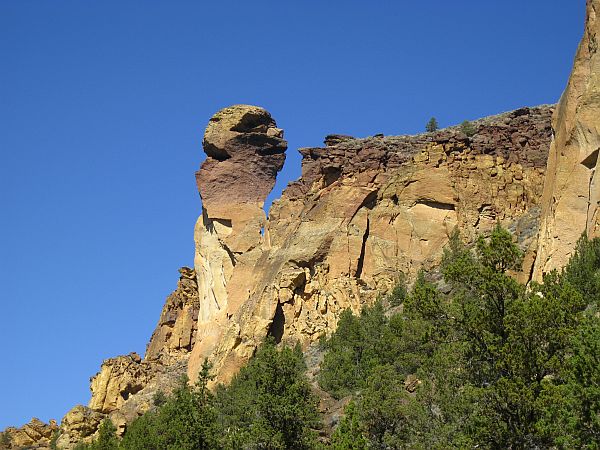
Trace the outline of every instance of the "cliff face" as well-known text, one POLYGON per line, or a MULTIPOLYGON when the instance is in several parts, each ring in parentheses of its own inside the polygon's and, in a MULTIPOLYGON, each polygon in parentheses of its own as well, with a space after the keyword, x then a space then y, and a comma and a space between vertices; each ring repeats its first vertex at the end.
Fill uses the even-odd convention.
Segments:
POLYGON ((600 22, 596 16, 600 11, 600 0, 588 0, 584 34, 577 51, 572 72, 567 87, 562 96, 553 119, 554 136, 549 154, 547 174, 542 201, 542 223, 534 272, 535 278, 540 279, 543 273, 564 266, 572 253, 578 239, 584 231, 590 236, 598 236, 599 221, 600 185, 596 175, 600 142, 600 80, 598 76, 600 72, 600 56, 598 52, 598 35, 600 31, 600 22))
MULTIPOLYGON (((476 134, 469 138, 458 127, 416 136, 356 138, 329 135, 323 148, 302 148, 302 179, 290 184, 280 199, 273 204, 267 221, 260 208, 282 164, 283 141, 267 139, 282 133, 268 117, 259 132, 243 123, 246 111, 255 111, 254 107, 238 106, 219 112, 207 127, 204 144, 208 158, 196 176, 204 208, 196 227, 196 249, 195 266, 198 279, 200 306, 197 337, 189 362, 188 373, 193 380, 204 358, 211 359, 219 381, 227 381, 252 356, 258 344, 269 334, 279 341, 301 342, 305 346, 334 329, 341 311, 349 307, 356 311, 392 287, 401 271, 412 277, 420 268, 436 266, 452 231, 457 227, 467 239, 492 228, 498 220, 514 230, 525 250, 534 248, 547 153, 550 140, 552 107, 527 108, 475 122, 476 134)), ((530 271, 532 258, 528 259, 526 271, 530 271)))
MULTIPOLYGON (((305 347, 336 327, 340 312, 349 307, 356 311, 393 287, 400 271, 412 278, 420 268, 436 267, 452 230, 458 229, 467 240, 491 229, 499 221, 512 230, 528 255, 522 276, 528 277, 535 252, 542 190, 551 130, 552 106, 526 108, 473 122, 475 135, 468 137, 457 127, 415 136, 377 136, 361 139, 336 135, 327 136, 324 148, 302 148, 302 177, 288 186, 281 198, 273 203, 267 219, 262 205, 284 163, 287 144, 270 113, 259 107, 239 105, 220 110, 209 122, 202 145, 208 156, 196 176, 203 209, 195 228, 195 268, 181 268, 177 289, 168 297, 143 359, 135 353, 105 360, 99 372, 90 380, 92 395, 88 406, 77 405, 61 420, 58 448, 73 448, 79 441, 92 441, 103 418, 110 418, 122 435, 128 423, 153 407, 153 398, 158 391, 170 392, 186 372, 193 381, 205 357, 213 362, 217 382, 227 382, 250 357, 268 334, 283 342, 300 342, 305 347)), ((19 429, 11 428, 5 431, 17 448, 28 445, 46 449, 56 426, 33 422, 19 429)))

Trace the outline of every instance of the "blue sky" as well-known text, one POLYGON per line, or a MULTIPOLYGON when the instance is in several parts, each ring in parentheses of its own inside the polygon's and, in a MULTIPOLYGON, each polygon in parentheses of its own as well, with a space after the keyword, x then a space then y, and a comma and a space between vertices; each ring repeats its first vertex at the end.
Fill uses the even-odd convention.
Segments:
POLYGON ((159 316, 164 299, 176 287, 178 266, 193 264, 193 227, 201 207, 193 176, 203 158, 201 139, 207 120, 221 107, 242 102, 266 107, 285 131, 291 149, 272 197, 300 173, 299 147, 320 145, 326 134, 409 134, 422 131, 431 115, 443 126, 528 105, 556 102, 565 86, 583 26, 585 2, 558 0, 431 0, 427 2, 334 0, 272 1, 170 1, 0 0, 0 213, 0 340, 3 352, 0 362, 0 427, 23 424, 32 417, 60 419, 71 406, 89 401, 89 377, 97 372, 104 358, 135 351, 142 353, 159 316))

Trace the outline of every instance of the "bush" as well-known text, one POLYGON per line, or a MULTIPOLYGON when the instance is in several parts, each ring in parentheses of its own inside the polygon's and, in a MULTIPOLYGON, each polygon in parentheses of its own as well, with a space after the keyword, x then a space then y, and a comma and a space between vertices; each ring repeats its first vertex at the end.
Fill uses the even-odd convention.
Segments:
POLYGON ((122 445, 123 449, 140 450, 158 450, 171 448, 184 450, 201 449, 216 449, 216 415, 213 404, 214 400, 213 395, 207 390, 207 384, 210 379, 210 365, 205 361, 196 383, 192 388, 189 384, 186 376, 182 378, 180 384, 171 397, 166 399, 162 405, 154 411, 149 412, 134 421, 129 427, 123 438, 122 445))
POLYGON ((364 308, 358 318, 348 309, 341 314, 337 329, 330 339, 324 341, 322 345, 326 352, 318 377, 319 385, 334 397, 338 399, 356 392, 364 387, 367 379, 375 367, 395 360, 400 349, 397 344, 397 338, 401 330, 394 326, 390 326, 389 320, 385 315, 385 311, 380 301, 373 306, 364 308))
POLYGON ((473 136, 477 133, 477 129, 470 121, 466 120, 464 121, 463 121, 460 127, 462 132, 468 137, 472 137, 473 136))

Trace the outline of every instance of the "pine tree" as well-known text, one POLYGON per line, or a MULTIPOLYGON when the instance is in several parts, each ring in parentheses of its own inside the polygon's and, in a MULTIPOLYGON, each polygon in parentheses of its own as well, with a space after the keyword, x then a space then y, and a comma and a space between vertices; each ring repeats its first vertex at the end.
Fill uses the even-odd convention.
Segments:
POLYGON ((437 120, 435 117, 432 117, 427 123, 425 128, 427 132, 433 132, 437 130, 439 128, 437 120))

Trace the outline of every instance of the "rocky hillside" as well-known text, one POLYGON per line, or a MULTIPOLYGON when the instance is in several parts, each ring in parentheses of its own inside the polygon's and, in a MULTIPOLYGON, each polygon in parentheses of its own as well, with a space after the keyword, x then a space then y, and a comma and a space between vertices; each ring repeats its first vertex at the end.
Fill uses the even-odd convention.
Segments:
MULTIPOLYGON (((58 447, 71 449, 78 441, 91 439, 103 417, 109 417, 122 433, 129 422, 152 407, 153 397, 158 390, 169 392, 185 371, 193 380, 205 357, 213 362, 218 382, 226 382, 253 354, 258 344, 269 334, 279 341, 299 341, 305 346, 335 329, 340 312, 347 308, 357 310, 391 288, 401 272, 413 276, 420 268, 436 266, 451 232, 457 227, 466 238, 491 229, 498 220, 514 230, 524 250, 534 246, 550 134, 551 106, 525 108, 472 123, 476 132, 470 138, 458 127, 416 136, 377 136, 361 139, 338 135, 326 137, 324 148, 303 148, 302 177, 289 185, 266 218, 262 205, 284 163, 286 144, 270 113, 258 107, 237 105, 218 112, 209 122, 203 144, 207 157, 196 177, 204 209, 195 229, 196 250, 195 268, 182 268, 177 290, 169 296, 143 359, 135 353, 106 360, 98 374, 91 379, 92 396, 88 406, 77 406, 62 419, 58 447)), ((50 442, 51 431, 38 438, 16 438, 17 431, 7 430, 19 446, 50 442)))
POLYGON ((327 136, 323 148, 302 148, 302 178, 291 183, 266 215, 262 206, 283 166, 287 147, 283 132, 265 109, 239 104, 218 112, 209 122, 202 144, 207 157, 196 176, 203 209, 195 228, 195 267, 182 269, 177 289, 168 297, 144 357, 134 354, 108 359, 91 382, 92 397, 88 406, 75 406, 62 420, 57 434, 57 424, 46 425, 35 419, 20 429, 9 428, 0 434, 0 448, 47 448, 54 434, 59 448, 71 448, 79 441, 90 441, 103 417, 110 417, 122 434, 129 421, 151 408, 156 391, 169 392, 183 373, 194 379, 205 357, 212 361, 217 382, 227 382, 254 353, 258 345, 268 334, 280 342, 299 342, 305 347, 335 328, 341 311, 350 308, 356 311, 390 289, 402 273, 411 278, 422 268, 435 268, 452 231, 456 229, 468 240, 488 231, 499 221, 512 231, 526 256, 520 276, 524 281, 564 264, 583 230, 596 236, 598 225, 598 191, 595 174, 600 144, 596 122, 599 112, 597 39, 599 0, 588 0, 585 32, 567 88, 555 112, 553 106, 525 108, 473 122, 470 130, 454 127, 415 136, 375 136, 363 138, 335 135, 327 136))
POLYGON ((219 112, 210 122, 203 140, 207 158, 196 177, 204 208, 195 230, 196 249, 195 266, 200 296, 200 312, 196 342, 190 357, 188 373, 193 380, 204 358, 212 360, 219 381, 227 381, 253 354, 257 346, 269 333, 279 340, 298 341, 306 345, 334 329, 341 310, 348 308, 358 310, 394 285, 401 271, 411 277, 421 268, 436 265, 452 231, 457 228, 467 237, 488 230, 498 221, 513 228, 525 249, 535 240, 544 173, 551 134, 550 119, 553 107, 525 108, 474 123, 475 134, 469 138, 459 127, 416 136, 377 136, 361 139, 344 136, 327 136, 324 148, 302 148, 302 178, 290 184, 265 218, 262 205, 283 163, 285 144, 268 111, 239 104, 219 112))
MULTIPOLYGON (((287 144, 270 113, 261 108, 239 104, 218 112, 209 122, 203 143, 207 157, 196 175, 203 208, 195 229, 195 268, 182 268, 177 289, 168 297, 143 359, 136 354, 107 359, 91 382, 92 396, 88 406, 75 406, 62 420, 57 443, 60 448, 70 448, 80 441, 90 441, 103 417, 110 417, 121 433, 132 419, 153 407, 153 398, 157 391, 169 392, 186 371, 192 380, 206 357, 214 364, 216 382, 226 382, 253 354, 258 344, 269 334, 279 341, 301 342, 305 346, 335 329, 340 312, 349 307, 356 311, 392 287, 401 272, 411 277, 421 268, 435 267, 452 231, 457 228, 467 239, 491 229, 498 220, 514 231, 523 249, 535 249, 546 158, 550 142, 552 106, 526 108, 473 122, 473 135, 468 137, 460 126, 415 136, 375 136, 361 139, 336 135, 327 136, 324 148, 302 148, 302 178, 291 183, 271 208, 268 219, 262 207, 284 163, 287 144)), ((44 428, 44 433, 26 434, 24 429, 7 429, 15 446, 48 445, 55 426, 44 428)), ((531 257, 523 271, 530 271, 531 257)))

